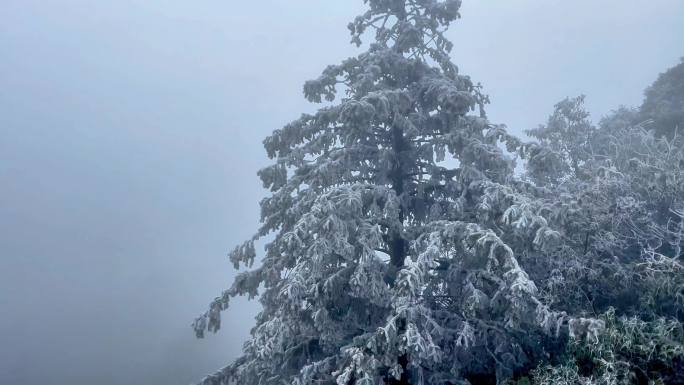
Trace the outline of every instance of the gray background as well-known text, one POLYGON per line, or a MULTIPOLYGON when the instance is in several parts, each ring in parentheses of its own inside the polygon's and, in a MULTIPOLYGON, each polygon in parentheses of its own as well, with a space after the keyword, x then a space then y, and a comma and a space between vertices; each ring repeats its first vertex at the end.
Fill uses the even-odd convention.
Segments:
MULTIPOLYGON (((234 276, 225 255, 232 246, 251 235, 258 223, 258 200, 264 193, 254 172, 268 163, 260 142, 270 131, 314 108, 300 97, 303 81, 317 76, 324 67, 360 51, 348 44, 346 25, 362 8, 362 1, 286 0, 247 1, 79 0, 1 0, 0 7, 0 384, 187 384, 236 357, 257 309, 254 302, 236 300, 220 334, 196 341, 188 324, 234 276)), ((491 97, 490 118, 518 133, 543 121, 559 98, 585 93, 594 119, 621 104, 638 105, 644 88, 684 53, 684 2, 677 0, 576 0, 466 0, 462 11, 464 18, 449 32, 456 45, 452 57, 465 73, 482 82, 491 97)))

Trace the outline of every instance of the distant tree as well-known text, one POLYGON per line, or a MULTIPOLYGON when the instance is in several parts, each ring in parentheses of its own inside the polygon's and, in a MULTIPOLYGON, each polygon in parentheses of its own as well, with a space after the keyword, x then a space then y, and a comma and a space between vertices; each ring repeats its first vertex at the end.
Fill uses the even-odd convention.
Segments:
POLYGON ((592 140, 596 129, 589 120, 589 114, 584 107, 585 95, 573 98, 565 98, 554 106, 554 112, 548 119, 547 124, 525 131, 528 135, 538 140, 541 145, 552 150, 560 159, 559 168, 551 171, 555 180, 561 180, 569 176, 582 178, 585 174, 585 164, 591 156, 592 140))
POLYGON ((658 79, 645 91, 645 99, 640 110, 643 119, 652 119, 653 123, 651 127, 657 135, 672 138, 677 129, 681 136, 684 129, 684 58, 680 63, 659 75, 658 79))
POLYGON ((550 359, 572 337, 578 340, 595 340, 604 322, 590 318, 572 317, 549 308, 539 297, 539 291, 517 259, 520 255, 540 255, 556 246, 559 234, 548 226, 543 206, 533 195, 534 187, 513 178, 513 160, 497 145, 501 143, 539 167, 540 145, 524 144, 486 120, 483 107, 487 100, 469 77, 460 74, 448 55, 452 45, 443 35, 448 25, 459 17, 460 0, 366 0, 369 10, 349 24, 353 42, 360 46, 364 31, 374 31, 374 40, 366 52, 325 69, 320 77, 304 84, 304 94, 310 102, 329 102, 313 114, 306 114, 267 137, 263 144, 274 163, 258 173, 271 195, 261 202, 262 225, 256 235, 229 254, 234 266, 251 266, 257 257, 253 242, 270 234, 273 238, 256 268, 239 274, 230 288, 212 302, 208 311, 197 318, 193 325, 198 338, 221 327, 221 312, 227 309, 230 298, 238 295, 259 296, 263 308, 239 359, 201 381, 205 384, 363 384, 499 384, 550 359))
POLYGON ((683 136, 684 122, 684 57, 681 63, 660 74, 657 80, 644 91, 645 98, 640 108, 634 109, 622 107, 608 115, 601 123, 600 131, 589 120, 589 114, 584 107, 585 95, 564 99, 556 104, 546 123, 525 132, 537 140, 542 146, 534 149, 544 154, 544 159, 539 158, 538 169, 530 168, 531 176, 535 177, 538 184, 556 183, 568 177, 581 178, 588 176, 586 164, 588 159, 594 159, 598 156, 606 156, 607 149, 600 146, 609 145, 609 137, 617 130, 638 126, 653 132, 656 137, 664 137, 671 140, 679 131, 679 136, 683 136))

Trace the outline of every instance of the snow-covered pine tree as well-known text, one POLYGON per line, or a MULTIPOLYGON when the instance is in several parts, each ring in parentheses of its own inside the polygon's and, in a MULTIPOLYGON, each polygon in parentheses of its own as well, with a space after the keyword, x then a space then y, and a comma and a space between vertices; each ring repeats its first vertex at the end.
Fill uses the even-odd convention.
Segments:
POLYGON ((274 163, 258 173, 271 195, 261 202, 262 225, 255 236, 229 254, 234 266, 252 265, 256 257, 254 242, 270 234, 273 238, 256 268, 239 274, 231 287, 211 303, 208 311, 196 319, 193 326, 198 337, 220 328, 221 312, 227 309, 230 298, 238 295, 259 296, 263 308, 239 359, 201 381, 205 384, 378 384, 423 384, 500 383, 548 358, 553 341, 563 341, 566 335, 593 339, 602 324, 588 319, 572 319, 550 310, 537 299, 537 289, 517 261, 516 254, 552 246, 557 235, 538 213, 544 209, 521 191, 524 185, 513 180, 513 159, 497 146, 504 141, 509 150, 522 154, 536 151, 487 121, 483 109, 486 99, 469 77, 460 75, 448 54, 452 46, 443 33, 459 16, 460 0, 365 0, 369 10, 349 24, 353 42, 360 46, 365 31, 374 31, 374 40, 366 52, 325 69, 321 77, 304 85, 304 95, 312 102, 330 102, 313 114, 306 114, 270 135, 263 143, 274 163))

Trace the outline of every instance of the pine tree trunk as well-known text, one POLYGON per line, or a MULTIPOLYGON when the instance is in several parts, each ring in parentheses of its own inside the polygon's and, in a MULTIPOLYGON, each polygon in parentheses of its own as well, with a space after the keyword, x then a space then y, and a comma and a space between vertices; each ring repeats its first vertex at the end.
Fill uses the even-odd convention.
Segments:
MULTIPOLYGON (((404 192, 404 177, 406 173, 405 167, 402 161, 403 153, 406 147, 406 143, 403 137, 403 133, 400 128, 393 126, 391 131, 392 135, 392 143, 395 155, 395 160, 391 174, 392 182, 392 187, 399 200, 404 192)), ((406 255, 406 241, 403 237, 400 230, 395 230, 391 237, 390 252, 390 262, 393 268, 397 271, 403 268, 406 255)), ((399 380, 392 378, 387 382, 391 385, 410 385, 408 366, 408 354, 405 353, 398 357, 398 363, 403 369, 399 380)), ((406 332, 406 323, 402 318, 397 326, 399 334, 406 332)), ((403 205, 400 205, 399 218, 400 223, 403 225, 405 214, 403 205)))

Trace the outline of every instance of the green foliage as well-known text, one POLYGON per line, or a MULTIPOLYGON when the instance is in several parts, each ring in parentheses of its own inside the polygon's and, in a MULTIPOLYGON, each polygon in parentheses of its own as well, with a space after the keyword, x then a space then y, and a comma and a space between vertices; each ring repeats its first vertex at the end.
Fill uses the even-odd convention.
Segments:
POLYGON ((645 91, 645 99, 640 110, 643 119, 651 119, 653 122, 651 127, 655 132, 657 136, 663 136, 669 138, 674 137, 677 131, 681 135, 684 128, 684 59, 680 63, 659 75, 658 79, 645 91))
POLYGON ((606 324, 606 328, 596 341, 576 341, 569 345, 566 361, 558 366, 544 365, 531 372, 532 383, 536 385, 552 384, 557 385, 583 384, 612 385, 638 383, 658 384, 679 383, 684 379, 684 373, 679 371, 684 360, 684 330, 681 323, 675 319, 657 318, 651 321, 644 321, 635 316, 631 317, 616 317, 614 309, 610 309, 600 317, 606 324))

